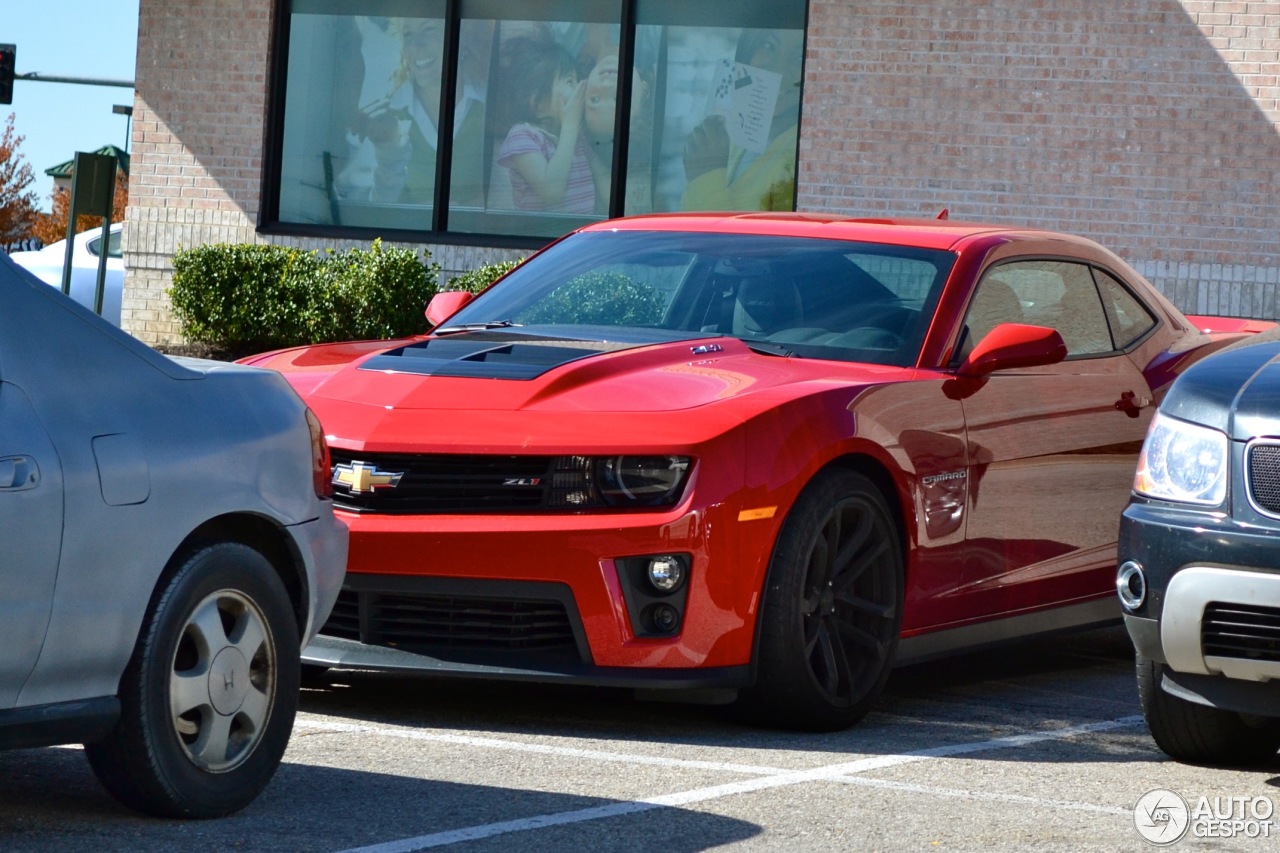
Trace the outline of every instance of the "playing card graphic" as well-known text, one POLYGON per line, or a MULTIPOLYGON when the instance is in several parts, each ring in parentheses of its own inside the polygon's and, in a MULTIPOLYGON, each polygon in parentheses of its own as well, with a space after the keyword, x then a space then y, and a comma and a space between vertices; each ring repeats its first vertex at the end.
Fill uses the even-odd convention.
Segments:
POLYGON ((723 115, 731 143, 757 154, 763 153, 769 142, 769 133, 781 82, 781 74, 723 58, 717 65, 712 95, 707 115, 723 115))

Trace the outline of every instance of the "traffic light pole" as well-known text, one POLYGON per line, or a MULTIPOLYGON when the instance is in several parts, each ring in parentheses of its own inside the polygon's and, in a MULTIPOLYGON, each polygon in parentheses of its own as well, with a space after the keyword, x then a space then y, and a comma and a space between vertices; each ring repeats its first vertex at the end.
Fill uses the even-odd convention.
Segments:
POLYGON ((65 83, 95 85, 134 88, 135 84, 134 80, 61 76, 47 75, 36 72, 28 73, 14 76, 15 81, 21 80, 25 81, 65 83))

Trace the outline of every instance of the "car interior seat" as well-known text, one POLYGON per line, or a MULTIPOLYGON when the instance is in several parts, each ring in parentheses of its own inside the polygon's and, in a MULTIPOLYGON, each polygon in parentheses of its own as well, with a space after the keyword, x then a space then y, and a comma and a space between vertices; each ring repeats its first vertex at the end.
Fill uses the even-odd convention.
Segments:
POLYGON ((966 322, 968 332, 966 344, 966 350, 970 349, 996 326, 1002 323, 1020 323, 1024 321, 1021 302, 1011 286, 1006 282, 994 277, 988 277, 981 282, 970 307, 966 322))
POLYGON ((732 313, 731 331, 734 335, 749 338, 757 338, 802 325, 803 319, 803 307, 799 291, 790 280, 771 276, 744 278, 738 286, 732 313))

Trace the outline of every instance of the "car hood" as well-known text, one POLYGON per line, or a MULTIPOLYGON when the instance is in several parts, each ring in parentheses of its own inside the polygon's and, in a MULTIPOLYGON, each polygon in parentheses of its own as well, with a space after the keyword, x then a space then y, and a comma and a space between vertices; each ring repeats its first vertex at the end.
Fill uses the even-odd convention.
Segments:
POLYGON ((1280 436, 1280 330, 1266 332, 1246 339, 1194 364, 1176 382, 1162 405, 1162 411, 1172 416, 1221 430, 1234 440, 1247 440, 1261 435, 1280 436))
POLYGON ((480 442, 493 449, 534 444, 605 444, 620 439, 614 429, 653 443, 702 440, 788 399, 836 385, 852 389, 902 379, 909 371, 899 368, 764 355, 733 338, 708 338, 643 344, 549 338, 487 333, 409 341, 400 346, 344 344, 287 351, 251 361, 283 372, 316 410, 332 440, 342 444, 385 448, 451 440, 473 447, 480 442), (668 416, 679 411, 688 415, 677 419, 668 416))

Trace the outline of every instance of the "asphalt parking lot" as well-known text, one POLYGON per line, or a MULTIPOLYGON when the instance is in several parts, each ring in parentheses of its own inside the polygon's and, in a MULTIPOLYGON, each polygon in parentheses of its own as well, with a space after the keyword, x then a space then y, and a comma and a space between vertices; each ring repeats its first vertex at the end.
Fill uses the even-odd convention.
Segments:
POLYGON ((155 821, 127 813, 98 788, 78 747, 0 753, 0 849, 7 851, 147 850, 358 851, 389 853, 446 847, 462 851, 497 850, 693 851, 717 848, 744 850, 1154 850, 1135 824, 1156 835, 1180 829, 1169 804, 1184 802, 1182 839, 1166 849, 1266 850, 1279 844, 1280 761, 1251 772, 1174 764, 1155 748, 1140 718, 1127 635, 1116 629, 1033 643, 905 669, 895 673, 877 711, 852 730, 826 736, 748 729, 715 708, 637 701, 622 691, 445 681, 359 673, 339 674, 307 686, 289 751, 273 783, 251 807, 228 819, 203 822, 155 821))

